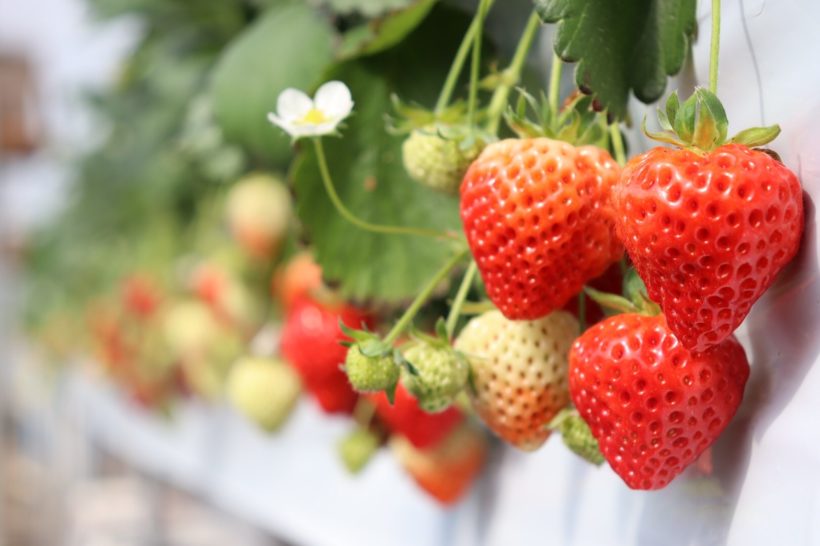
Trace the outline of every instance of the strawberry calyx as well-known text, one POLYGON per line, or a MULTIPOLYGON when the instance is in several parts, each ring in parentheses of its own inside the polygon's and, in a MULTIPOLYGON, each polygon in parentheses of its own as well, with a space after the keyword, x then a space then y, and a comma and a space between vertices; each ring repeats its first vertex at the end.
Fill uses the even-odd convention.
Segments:
POLYGON ((676 91, 669 96, 663 109, 659 108, 657 112, 659 124, 662 130, 658 132, 648 131, 645 117, 642 126, 643 132, 651 139, 699 152, 709 152, 722 145, 732 143, 754 148, 764 146, 776 138, 780 132, 779 125, 748 128, 728 139, 728 119, 724 108, 718 97, 708 89, 699 87, 682 103, 676 91))
POLYGON ((608 142, 606 118, 600 113, 593 110, 591 97, 579 94, 571 97, 562 108, 556 110, 551 107, 548 99, 543 93, 538 100, 523 90, 519 89, 519 96, 514 109, 510 105, 504 115, 507 126, 521 138, 530 138, 545 137, 566 142, 575 146, 590 145, 607 148, 608 142))
POLYGON ((453 141, 457 142, 461 151, 466 152, 473 152, 481 149, 489 143, 498 140, 494 135, 470 123, 465 101, 458 101, 439 111, 433 111, 417 104, 403 102, 395 93, 391 98, 395 115, 387 116, 387 129, 391 134, 404 135, 419 131, 425 134, 439 137, 446 141, 453 141))

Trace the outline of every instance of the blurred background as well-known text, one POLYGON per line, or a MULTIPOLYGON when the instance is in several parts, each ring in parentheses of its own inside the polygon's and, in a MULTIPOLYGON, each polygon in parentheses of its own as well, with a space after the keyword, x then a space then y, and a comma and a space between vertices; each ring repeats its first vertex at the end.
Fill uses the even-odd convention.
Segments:
MULTIPOLYGON (((357 457, 343 450, 357 416, 355 398, 326 384, 307 393, 282 392, 279 406, 259 409, 252 391, 269 376, 230 377, 235 363, 248 355, 274 362, 282 326, 304 291, 333 291, 307 254, 303 226, 319 222, 295 210, 284 181, 305 176, 290 142, 264 119, 283 87, 312 88, 329 73, 353 80, 356 105, 384 104, 393 89, 430 103, 473 11, 475 2, 381 0, 0 0, 0 525, 0 545, 186 545, 722 544, 820 544, 820 430, 816 428, 820 307, 814 201, 820 193, 820 76, 819 5, 812 0, 725 1, 720 92, 734 128, 778 122, 784 132, 775 144, 785 163, 799 173, 808 195, 806 237, 801 255, 738 332, 755 369, 743 407, 714 450, 714 473, 690 476, 653 495, 628 491, 612 473, 575 460, 555 441, 531 456, 503 448, 467 426, 447 434, 467 434, 475 448, 462 460, 427 454, 444 474, 472 468, 453 490, 430 489, 394 443, 379 450, 356 476, 357 457), (402 19, 401 44, 393 49, 367 23, 423 5, 427 17, 418 27, 402 19)), ((490 13, 487 41, 493 59, 509 59, 532 3, 504 0, 490 13)), ((384 302, 353 300, 374 321, 394 315, 417 278, 382 287, 384 302)), ((709 45, 702 35, 685 70, 668 85, 684 91, 705 80, 709 45)), ((545 29, 529 59, 526 81, 543 82, 548 68, 550 29, 545 29)), ((635 128, 628 133, 632 153, 648 146, 635 128)), ((270 367, 280 386, 290 381, 283 367, 270 367)), ((426 195, 428 210, 452 205, 426 195)), ((709 20, 709 2, 699 3, 698 20, 709 20)), ((646 106, 630 104, 633 119, 642 119, 646 106)), ((344 254, 349 249, 341 238, 327 244, 344 254)))

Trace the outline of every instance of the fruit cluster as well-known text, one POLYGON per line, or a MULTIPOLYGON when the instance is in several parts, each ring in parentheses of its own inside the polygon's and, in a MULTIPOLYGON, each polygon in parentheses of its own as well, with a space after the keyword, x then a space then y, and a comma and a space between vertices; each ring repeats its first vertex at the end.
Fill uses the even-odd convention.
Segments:
MULTIPOLYGON (((673 92, 659 113, 660 131, 646 135, 665 144, 628 159, 618 121, 624 119, 631 84, 642 100, 658 100, 667 74, 684 60, 694 31, 694 1, 681 6, 676 35, 650 17, 630 22, 630 27, 659 38, 645 41, 603 20, 590 28, 571 1, 536 2, 509 66, 480 78, 486 35, 481 34, 492 0, 481 0, 445 77, 422 52, 462 19, 429 1, 387 10, 371 19, 353 9, 307 2, 255 7, 246 2, 213 2, 235 14, 191 17, 190 26, 207 21, 203 40, 211 50, 214 37, 210 23, 253 20, 209 74, 172 64, 174 81, 194 72, 192 87, 214 80, 213 96, 197 98, 184 123, 178 165, 162 145, 151 168, 134 177, 143 187, 157 176, 183 181, 172 192, 163 186, 146 191, 150 205, 137 214, 124 267, 108 297, 83 300, 91 346, 107 374, 143 407, 168 410, 179 396, 226 397, 238 412, 270 434, 284 427, 301 393, 325 413, 347 420, 351 428, 336 447, 345 469, 359 473, 382 446, 425 491, 443 504, 455 503, 480 474, 492 445, 491 434, 524 452, 539 449, 557 431, 569 450, 596 465, 606 462, 633 489, 661 489, 707 452, 738 411, 751 368, 741 343, 732 334, 798 251, 804 226, 803 192, 796 176, 766 145, 778 135, 778 126, 744 130, 729 139, 725 110, 716 96, 718 40, 713 40, 709 89, 699 88, 683 103, 673 92), (559 23, 548 91, 537 99, 520 88, 517 101, 511 101, 541 22, 559 23), (611 80, 589 71, 603 63, 588 46, 613 41, 612 51, 637 51, 643 42, 663 42, 669 51, 641 51, 643 67, 636 71, 633 58, 607 60, 611 80), (444 85, 433 109, 399 100, 428 86, 413 80, 444 76, 444 85), (577 89, 560 105, 562 56, 578 60, 577 89), (310 43, 293 49, 280 64, 295 63, 271 75, 270 52, 289 46, 293 31, 310 43), (244 164, 288 170, 291 187, 244 164), (318 87, 313 97, 285 85, 317 84, 321 74, 337 78, 318 87), (469 58, 469 89, 464 100, 452 97, 469 58), (226 193, 188 180, 237 180, 226 193), (292 137, 264 125, 275 87, 281 91, 268 120, 292 137), (153 222, 145 222, 146 210, 167 198, 153 222), (343 53, 331 61, 330 44, 342 44, 343 53)), ((66 353, 80 338, 74 308, 52 314, 38 326, 40 338, 55 353, 66 353)), ((99 186, 87 185, 83 208, 66 217, 67 227, 99 212, 99 186)), ((126 162, 113 132, 114 173, 124 177, 122 164, 142 165, 142 158, 126 162)), ((132 69, 138 73, 156 46, 140 50, 132 69)), ((144 204, 123 190, 120 205, 144 204)), ((146 37, 171 27, 161 20, 146 37)), ((90 178, 105 161, 90 162, 90 178)), ((139 95, 138 105, 162 103, 139 95)), ((82 268, 76 286, 89 284, 82 268)), ((98 254, 113 263, 110 248, 98 254)), ((149 86, 157 94, 173 86, 149 86)))

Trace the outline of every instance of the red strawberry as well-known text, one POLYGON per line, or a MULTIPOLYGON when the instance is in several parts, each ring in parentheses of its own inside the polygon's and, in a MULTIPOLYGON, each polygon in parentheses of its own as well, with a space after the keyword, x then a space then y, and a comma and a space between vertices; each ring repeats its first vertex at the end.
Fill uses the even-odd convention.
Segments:
POLYGON ((488 448, 486 439, 480 432, 465 423, 452 431, 444 440, 434 447, 423 450, 418 449, 405 438, 398 436, 391 437, 390 448, 399 461, 411 475, 418 485, 440 502, 446 505, 452 505, 462 497, 481 470, 486 459, 488 448))
POLYGON ((614 236, 612 218, 606 203, 610 187, 619 180, 620 168, 605 150, 591 146, 575 147, 566 143, 545 138, 507 139, 487 146, 465 175, 461 188, 461 215, 466 236, 491 300, 508 319, 538 319, 566 304, 588 280, 602 274, 610 264, 622 255, 622 246, 614 236))
POLYGON ((160 291, 155 282, 148 276, 141 274, 135 274, 126 278, 122 284, 122 297, 123 303, 127 311, 141 318, 147 318, 153 315, 159 307, 161 302, 161 296, 160 291))
POLYGON ((425 412, 420 408, 417 401, 400 382, 396 389, 394 402, 391 406, 384 392, 368 396, 376 405, 376 412, 379 418, 393 431, 402 435, 414 446, 419 449, 425 449, 437 444, 457 425, 464 420, 463 414, 456 408, 452 406, 442 412, 433 414, 425 412))
POLYGON ((705 153, 681 149, 655 148, 631 160, 625 169, 620 184, 612 189, 612 201, 616 214, 616 229, 641 277, 645 281, 650 298, 659 303, 667 317, 669 327, 686 347, 693 351, 702 351, 728 337, 744 319, 753 304, 771 284, 778 273, 793 257, 798 249, 804 222, 801 186, 795 174, 767 153, 736 144, 727 144, 705 153))
POLYGON ((326 412, 349 412, 355 404, 356 395, 348 383, 347 377, 341 367, 345 361, 347 350, 340 342, 350 339, 341 332, 339 324, 340 319, 347 327, 357 329, 364 325, 372 326, 372 318, 362 310, 346 304, 332 305, 324 305, 309 299, 303 299, 294 306, 286 317, 281 336, 281 353, 300 374, 306 390, 315 396, 326 412))
POLYGON ((733 336, 705 352, 697 354, 689 352, 670 331, 662 315, 652 317, 638 314, 623 314, 608 318, 587 330, 574 344, 570 354, 570 394, 580 414, 589 425, 606 460, 629 487, 636 489, 658 489, 665 486, 714 442, 733 417, 741 401, 750 370, 744 350, 733 336))
POLYGON ((309 296, 316 290, 322 287, 322 271, 309 252, 302 252, 293 257, 282 268, 277 271, 272 280, 271 289, 274 297, 278 298, 285 310, 292 308, 297 301, 309 296))

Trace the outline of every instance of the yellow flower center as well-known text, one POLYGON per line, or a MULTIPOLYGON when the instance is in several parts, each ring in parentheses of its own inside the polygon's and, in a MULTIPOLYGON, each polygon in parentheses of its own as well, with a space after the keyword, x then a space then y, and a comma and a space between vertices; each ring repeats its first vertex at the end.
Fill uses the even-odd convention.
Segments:
POLYGON ((301 118, 296 122, 300 124, 311 125, 316 125, 324 123, 330 120, 328 119, 322 111, 316 108, 312 108, 301 118))

